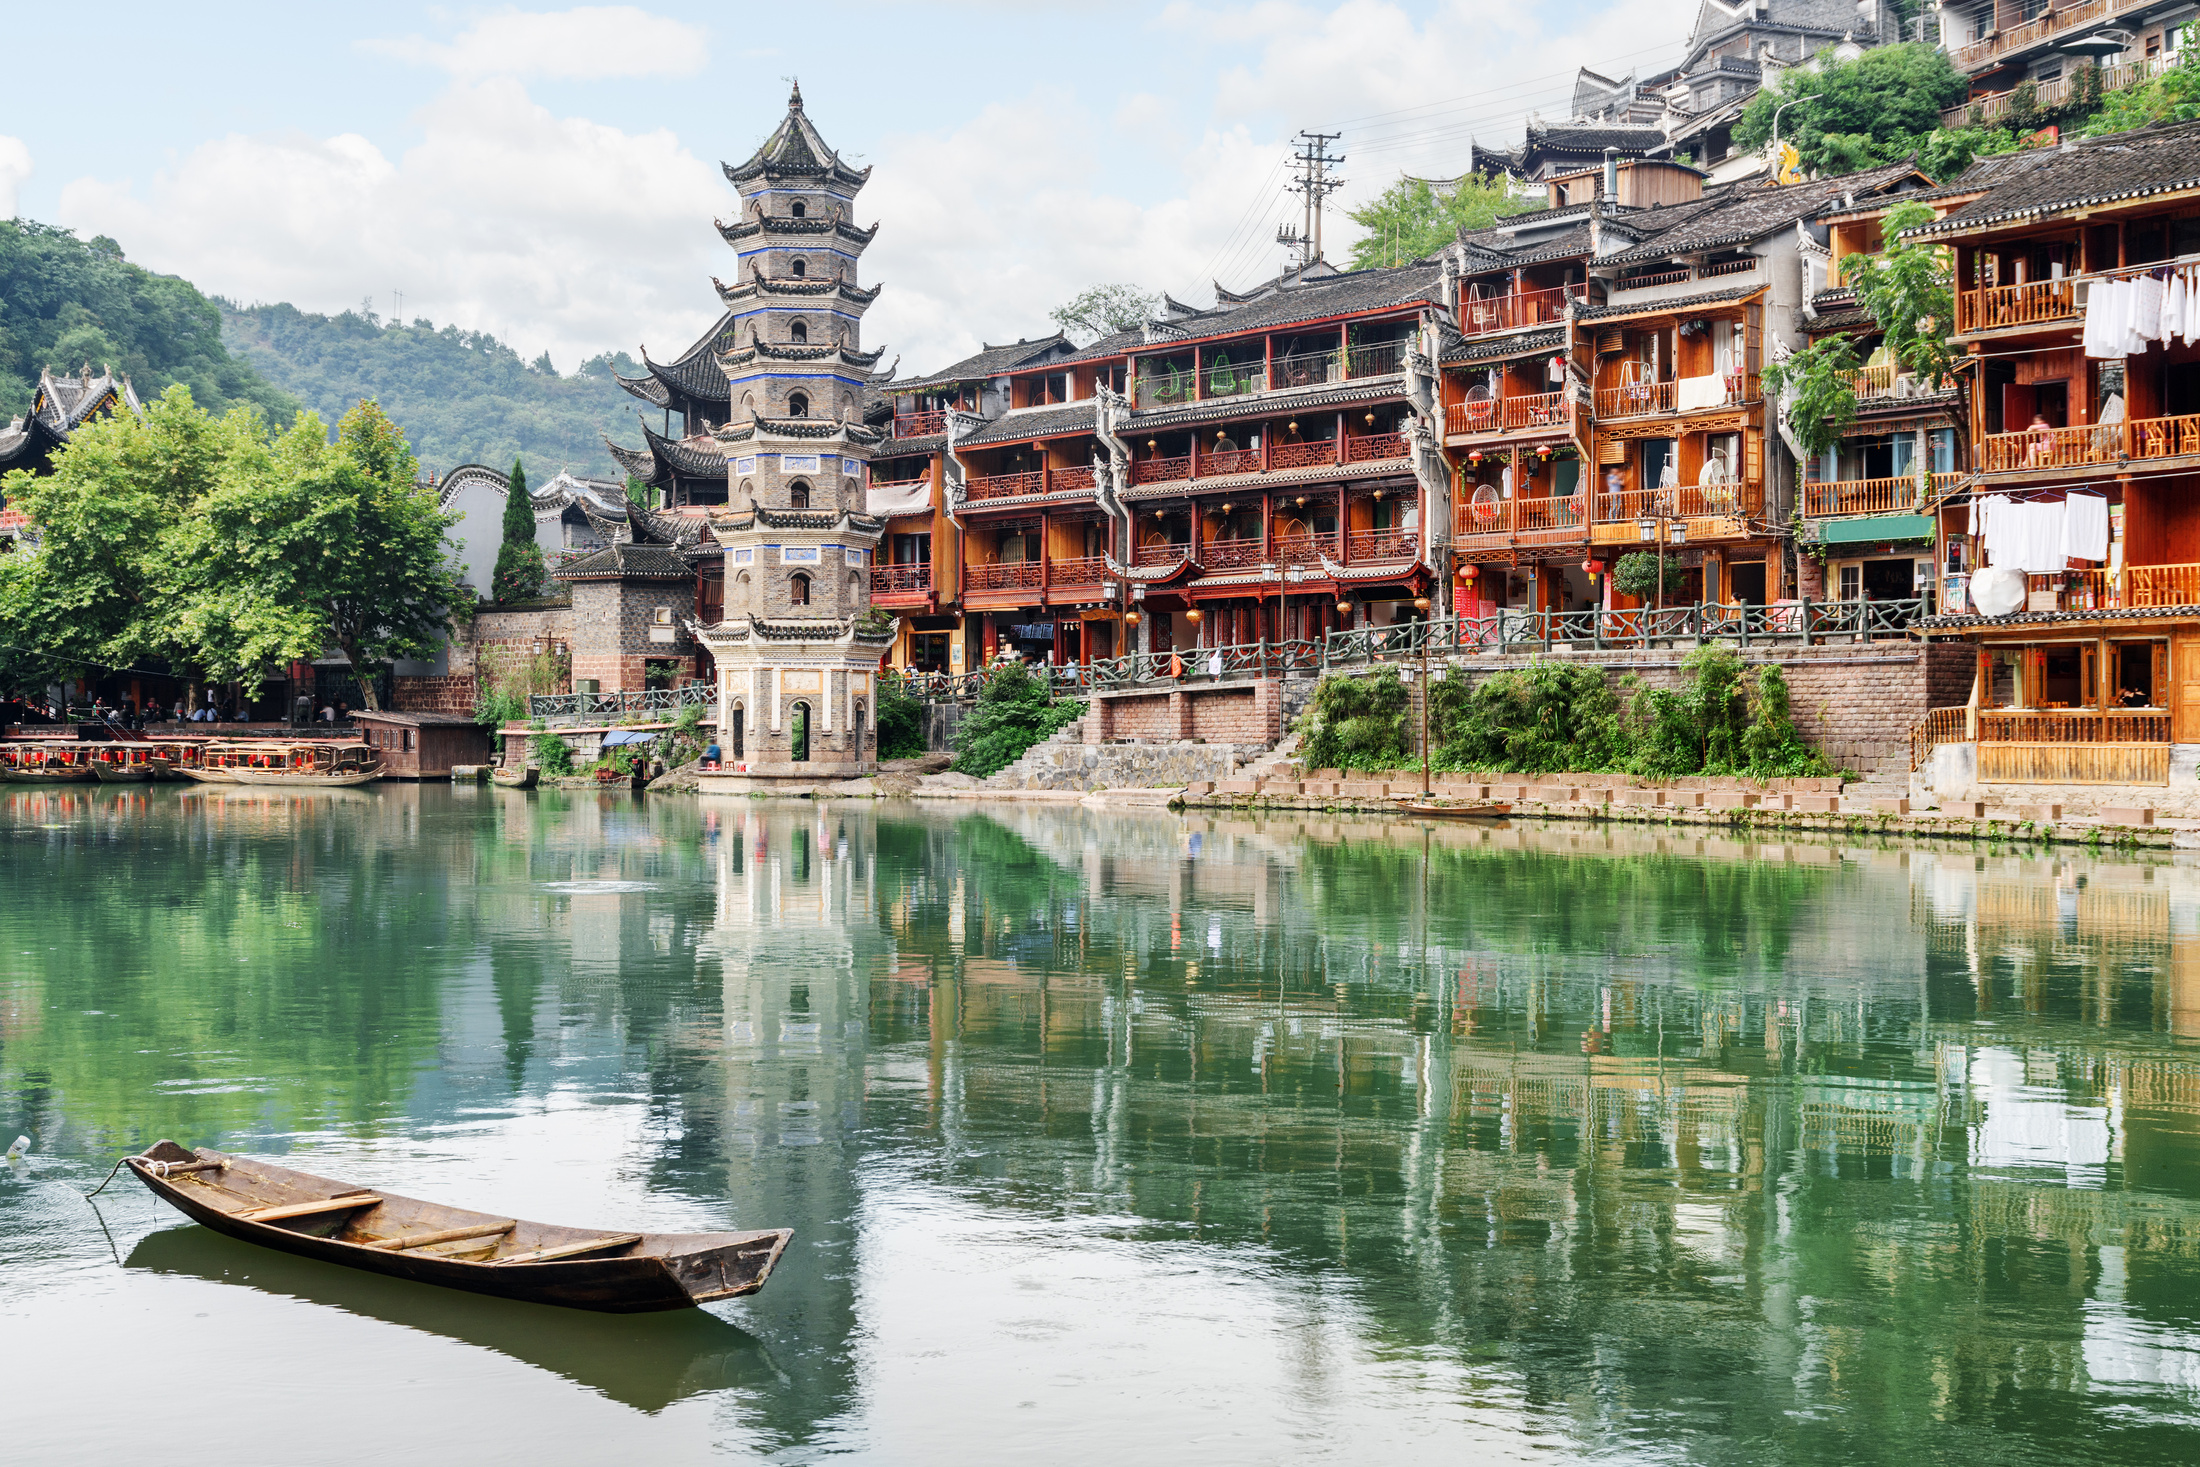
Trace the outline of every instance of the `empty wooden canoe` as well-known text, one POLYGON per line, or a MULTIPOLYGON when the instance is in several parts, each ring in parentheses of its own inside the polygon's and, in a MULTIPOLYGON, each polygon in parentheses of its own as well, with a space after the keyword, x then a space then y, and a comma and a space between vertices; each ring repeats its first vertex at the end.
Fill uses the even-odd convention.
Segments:
POLYGON ((526 790, 536 788, 540 773, 539 767, 532 766, 516 769, 497 766, 492 768, 491 776, 494 783, 502 787, 526 790))
POLYGON ((127 1162, 148 1188, 195 1221, 234 1238, 345 1266, 513 1299, 614 1313, 665 1311, 753 1293, 762 1287, 793 1234, 785 1229, 740 1233, 663 1234, 553 1226, 448 1207, 203 1148, 193 1151, 165 1139, 127 1162))
POLYGON ((1403 813, 1418 817, 1480 819, 1501 819, 1511 815, 1513 806, 1508 802, 1479 801, 1456 804, 1441 804, 1410 799, 1401 801, 1400 808, 1403 813))

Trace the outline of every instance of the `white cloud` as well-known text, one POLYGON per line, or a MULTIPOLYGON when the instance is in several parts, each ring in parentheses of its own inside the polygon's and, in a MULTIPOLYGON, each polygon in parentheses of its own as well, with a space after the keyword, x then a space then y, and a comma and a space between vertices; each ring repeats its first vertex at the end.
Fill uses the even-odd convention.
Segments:
POLYGON ((0 135, 0 219, 11 219, 17 215, 18 189, 33 171, 30 150, 21 140, 11 136, 0 135))
POLYGON ((406 315, 496 332, 529 357, 546 347, 567 371, 585 354, 646 340, 660 357, 684 347, 714 319, 709 273, 729 273, 708 222, 731 198, 716 171, 663 130, 633 135, 581 119, 554 117, 508 78, 453 86, 420 113, 421 142, 393 160, 363 137, 231 136, 203 144, 140 192, 125 181, 77 179, 62 190, 59 215, 70 226, 114 235, 135 260, 245 301, 290 301, 307 310, 336 310, 403 291, 406 315))
POLYGON ((696 75, 709 60, 703 29, 631 6, 594 6, 547 13, 508 9, 487 15, 446 45, 417 36, 361 42, 362 48, 407 62, 432 66, 462 78, 508 75, 590 80, 665 75, 696 75))

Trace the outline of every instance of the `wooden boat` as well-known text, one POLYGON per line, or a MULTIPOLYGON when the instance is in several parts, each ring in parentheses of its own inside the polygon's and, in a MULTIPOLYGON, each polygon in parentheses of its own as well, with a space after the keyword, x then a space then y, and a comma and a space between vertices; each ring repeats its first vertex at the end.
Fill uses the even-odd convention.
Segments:
POLYGON ((1410 798, 1400 801, 1400 812, 1419 817, 1482 819, 1506 818, 1512 814, 1513 806, 1510 802, 1486 801, 1474 801, 1457 804, 1440 804, 1410 798))
POLYGON ((115 742, 90 745, 96 777, 103 783, 145 783, 164 777, 173 764, 173 754, 153 744, 141 742, 115 742))
POLYGON ((249 759, 256 746, 250 741, 209 740, 204 742, 179 741, 176 746, 174 777, 205 783, 234 783, 232 767, 249 759))
POLYGON ((492 782, 502 787, 525 790, 536 788, 540 772, 539 767, 529 766, 517 769, 508 769, 502 766, 494 766, 491 771, 492 782))
POLYGON ((230 777, 240 784, 319 788, 345 788, 364 784, 382 777, 380 755, 368 745, 353 743, 300 742, 263 744, 249 760, 229 766, 230 777))
POLYGON ((793 1234, 787 1228, 741 1233, 658 1234, 554 1226, 451 1208, 204 1148, 191 1150, 164 1139, 126 1162, 147 1188, 195 1221, 234 1238, 349 1267, 512 1299, 613 1313, 641 1313, 675 1309, 754 1293, 763 1286, 793 1234))
POLYGON ((97 780, 94 763, 87 750, 91 747, 73 740, 8 743, 0 754, 0 772, 8 782, 34 784, 87 783, 97 780))

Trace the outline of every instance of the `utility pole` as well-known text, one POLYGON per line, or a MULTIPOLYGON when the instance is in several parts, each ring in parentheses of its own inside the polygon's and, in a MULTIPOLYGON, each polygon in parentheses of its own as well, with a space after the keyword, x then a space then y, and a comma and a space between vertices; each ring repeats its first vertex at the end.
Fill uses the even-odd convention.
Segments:
POLYGON ((1342 155, 1330 156, 1327 145, 1341 138, 1341 134, 1325 134, 1301 131, 1295 157, 1300 169, 1297 180, 1289 186, 1292 191, 1301 193, 1303 201, 1303 223, 1299 230, 1282 225, 1277 232, 1277 242, 1299 252, 1299 262, 1302 268, 1323 258, 1322 232, 1323 198, 1342 186, 1346 180, 1329 175, 1329 168, 1346 160, 1342 155))

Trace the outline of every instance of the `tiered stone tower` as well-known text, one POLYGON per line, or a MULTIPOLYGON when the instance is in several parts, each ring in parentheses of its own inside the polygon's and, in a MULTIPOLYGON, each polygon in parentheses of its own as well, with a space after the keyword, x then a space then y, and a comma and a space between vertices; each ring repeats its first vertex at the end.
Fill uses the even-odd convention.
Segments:
POLYGON ((716 358, 729 386, 730 416, 713 434, 728 460, 728 506, 711 514, 713 535, 724 548, 724 614, 718 626, 695 628, 719 668, 719 739, 725 772, 702 779, 705 792, 744 792, 860 777, 876 771, 876 671, 894 633, 891 619, 872 621, 869 572, 885 523, 866 513, 866 465, 882 434, 862 424, 864 404, 878 354, 860 351, 861 317, 878 292, 856 284, 858 259, 876 231, 854 227, 849 211, 869 172, 844 165, 806 117, 797 85, 783 122, 749 161, 723 170, 742 196, 740 221, 718 227, 739 258, 735 283, 715 282, 729 315, 731 345, 716 358))

